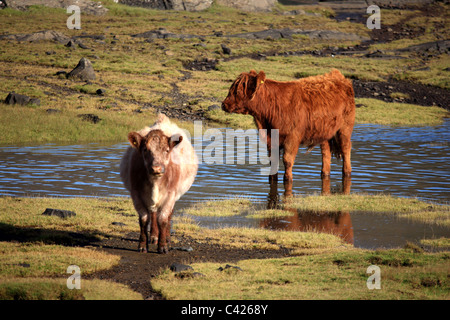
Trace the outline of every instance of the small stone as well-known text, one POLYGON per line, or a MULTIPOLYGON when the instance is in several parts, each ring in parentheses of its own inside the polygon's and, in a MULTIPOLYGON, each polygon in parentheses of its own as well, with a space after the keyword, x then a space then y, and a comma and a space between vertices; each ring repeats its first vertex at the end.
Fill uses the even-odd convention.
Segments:
POLYGON ((219 105, 215 104, 213 105, 212 105, 208 107, 208 111, 211 111, 220 110, 221 108, 219 105))
POLYGON ((77 116, 83 119, 82 120, 90 122, 94 124, 96 124, 101 121, 101 117, 100 119, 97 115, 91 114, 81 114, 77 116))
POLYGON ((194 249, 192 247, 188 246, 186 247, 173 247, 172 250, 184 251, 188 252, 192 252, 194 249))
POLYGON ((66 47, 74 49, 76 48, 76 44, 73 40, 69 40, 65 45, 66 47))
POLYGON ((95 80, 96 76, 92 65, 90 61, 87 59, 83 57, 84 58, 81 58, 78 64, 72 71, 67 74, 67 78, 78 78, 81 80, 95 80))
POLYGON ((46 110, 47 114, 51 114, 60 113, 61 111, 57 109, 50 108, 46 110))
POLYGON ((224 267, 219 267, 218 269, 219 271, 223 271, 229 269, 239 271, 243 271, 240 267, 236 266, 233 266, 228 264, 224 267))
POLYGON ((226 46, 227 45, 221 44, 222 49, 224 54, 231 55, 231 49, 226 46))
POLYGON ((177 263, 173 263, 170 267, 170 270, 174 272, 179 272, 189 270, 193 270, 193 268, 191 266, 177 263))
POLYGON ((67 218, 71 217, 76 216, 76 213, 72 211, 56 209, 47 208, 42 214, 43 215, 52 216, 56 216, 62 218, 67 218))
POLYGON ((13 91, 9 93, 5 100, 5 103, 11 105, 15 104, 24 105, 31 104, 40 105, 40 99, 36 98, 31 98, 25 95, 18 94, 13 91))

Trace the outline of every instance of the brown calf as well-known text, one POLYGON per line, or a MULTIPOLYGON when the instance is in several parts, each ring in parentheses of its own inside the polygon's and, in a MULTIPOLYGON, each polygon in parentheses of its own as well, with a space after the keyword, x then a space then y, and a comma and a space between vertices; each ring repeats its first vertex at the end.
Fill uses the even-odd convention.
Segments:
POLYGON ((148 229, 150 224, 150 242, 158 244, 158 253, 168 253, 170 241, 170 222, 175 203, 191 186, 197 173, 198 161, 194 150, 184 132, 174 124, 164 115, 159 115, 157 122, 150 128, 146 128, 138 132, 129 132, 128 139, 131 145, 127 150, 120 165, 120 175, 125 186, 130 192, 134 206, 139 215, 140 235, 138 251, 148 252, 148 229))
MULTIPOLYGON (((267 144, 270 156, 271 144, 271 129, 279 129, 279 149, 284 149, 283 160, 285 168, 284 181, 287 196, 292 193, 292 168, 300 145, 306 145, 310 150, 316 145, 320 145, 322 153, 322 178, 328 178, 330 174, 331 154, 339 158, 343 158, 343 176, 348 178, 351 174, 351 136, 353 129, 355 117, 355 110, 354 93, 351 81, 345 78, 339 71, 334 69, 328 74, 304 78, 296 81, 281 82, 267 79, 263 70, 258 74, 253 70, 248 73, 241 73, 232 85, 227 96, 222 105, 223 110, 228 112, 252 115, 258 128, 267 130, 267 144)), ((268 177, 271 182, 277 181, 277 174, 268 177)))

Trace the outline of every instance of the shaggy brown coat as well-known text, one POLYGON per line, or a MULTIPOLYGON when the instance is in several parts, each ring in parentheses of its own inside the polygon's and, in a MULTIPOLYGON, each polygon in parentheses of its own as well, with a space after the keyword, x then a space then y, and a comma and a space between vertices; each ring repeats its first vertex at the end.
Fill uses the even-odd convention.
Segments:
MULTIPOLYGON (((355 110, 354 93, 351 81, 345 78, 339 71, 334 69, 328 74, 304 78, 296 81, 283 82, 267 79, 263 70, 257 74, 253 69, 248 73, 241 73, 231 86, 227 98, 223 101, 222 108, 228 112, 252 115, 258 128, 267 130, 267 142, 269 153, 271 149, 271 129, 279 129, 279 147, 284 150, 283 159, 285 167, 284 181, 286 186, 292 183, 292 168, 300 145, 305 145, 310 149, 317 145, 321 145, 322 155, 322 177, 328 177, 330 173, 331 154, 343 160, 343 176, 351 176, 351 139, 355 118, 355 110)), ((276 179, 276 174, 270 180, 276 179)))

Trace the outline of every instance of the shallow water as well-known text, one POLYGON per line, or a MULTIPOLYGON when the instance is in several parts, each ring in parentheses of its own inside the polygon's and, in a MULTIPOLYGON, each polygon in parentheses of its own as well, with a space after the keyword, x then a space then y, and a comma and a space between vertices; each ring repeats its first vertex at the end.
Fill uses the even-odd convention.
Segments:
POLYGON ((244 215, 229 217, 193 217, 199 224, 211 228, 218 228, 243 226, 253 228, 264 228, 272 230, 303 231, 315 231, 337 235, 347 243, 353 244, 355 247, 369 249, 403 247, 407 242, 416 243, 421 239, 425 239, 445 237, 450 237, 450 228, 433 225, 428 225, 424 223, 414 222, 404 218, 400 218, 391 213, 381 213, 354 211, 355 212, 316 212, 290 209, 292 215, 283 217, 259 219, 254 219, 248 218, 244 215))
MULTIPOLYGON (((433 127, 409 128, 395 128, 373 125, 356 125, 353 136, 352 165, 352 192, 377 193, 389 193, 397 196, 410 197, 416 196, 420 198, 438 201, 448 201, 450 197, 450 182, 448 178, 450 171, 450 121, 446 121, 444 125, 433 127)), ((115 144, 56 145, 50 144, 35 146, 0 146, 0 194, 18 196, 36 195, 49 196, 127 196, 127 191, 123 188, 119 175, 119 163, 128 143, 115 144)), ((267 200, 269 191, 268 178, 260 174, 260 169, 267 166, 260 163, 248 164, 248 158, 257 159, 257 154, 248 154, 240 147, 235 157, 247 156, 246 164, 200 164, 196 180, 188 193, 180 199, 179 206, 183 207, 193 202, 207 199, 234 196, 246 196, 263 201, 267 200)), ((320 177, 321 163, 320 147, 307 154, 301 147, 297 156, 293 171, 294 176, 293 193, 308 194, 321 191, 321 181, 320 177)), ((331 190, 338 190, 341 185, 341 163, 333 158, 331 181, 331 190)), ((283 165, 280 161, 279 190, 283 190, 282 177, 283 165)), ((210 145, 212 141, 203 141, 203 147, 210 145)), ((251 141, 256 144, 256 138, 251 141)))
MULTIPOLYGON (((450 121, 435 127, 405 128, 393 128, 375 125, 356 125, 353 136, 351 193, 386 193, 403 197, 418 197, 423 199, 444 202, 450 200, 450 153, 449 149, 450 135, 450 121)), ((0 194, 15 196, 98 196, 102 197, 117 196, 128 196, 128 192, 123 188, 119 175, 119 163, 128 143, 106 144, 62 145, 50 144, 35 146, 0 146, 0 194)), ((256 201, 264 202, 268 200, 269 190, 268 177, 260 174, 260 169, 267 166, 260 163, 257 153, 251 153, 248 147, 236 147, 235 159, 246 159, 245 164, 200 164, 199 171, 193 186, 177 203, 176 211, 198 201, 236 196, 250 197, 256 201), (250 164, 249 159, 255 160, 257 164, 250 164)), ((322 185, 320 177, 321 163, 320 148, 318 147, 308 154, 301 148, 297 157, 293 172, 294 176, 293 192, 302 194, 321 193, 322 185)), ((341 190, 341 163, 333 159, 331 181, 331 191, 341 190)), ((362 218, 352 214, 355 246, 367 232, 356 226, 362 218)), ((194 143, 202 143, 204 151, 212 143, 210 139, 196 137, 194 143)), ((278 193, 283 192, 282 177, 283 166, 281 162, 280 168, 278 193)), ((382 225, 371 217, 364 224, 382 225)), ((214 156, 227 149, 226 144, 215 150, 214 156)), ((399 222, 397 229, 410 228, 406 224, 399 222)), ((375 236, 369 236, 371 243, 376 243, 375 236)), ((256 144, 256 135, 249 142, 256 144)))

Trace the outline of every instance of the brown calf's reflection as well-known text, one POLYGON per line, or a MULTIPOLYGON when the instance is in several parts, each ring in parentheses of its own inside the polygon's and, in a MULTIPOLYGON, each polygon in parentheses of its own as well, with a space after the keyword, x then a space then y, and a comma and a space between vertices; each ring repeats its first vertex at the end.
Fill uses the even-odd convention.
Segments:
MULTIPOLYGON (((275 175, 273 176, 269 176, 273 179, 269 179, 269 183, 270 187, 268 198, 268 209, 273 209, 277 207, 279 203, 280 199, 278 192, 278 182, 275 175)), ((337 192, 346 195, 350 194, 351 186, 351 176, 343 176, 342 181, 341 190, 337 192)), ((322 178, 322 195, 327 195, 331 194, 331 184, 330 177, 328 176, 322 178)), ((284 185, 285 191, 284 196, 285 198, 289 197, 293 195, 292 190, 292 183, 286 183, 285 181, 284 185)))
MULTIPOLYGON (((282 208, 288 213, 292 213, 292 215, 276 218, 268 218, 261 220, 260 225, 261 227, 270 229, 296 231, 311 231, 327 233, 337 235, 350 244, 354 244, 354 236, 351 218, 349 212, 325 212, 305 211, 292 208, 282 208)), ((268 209, 279 208, 280 197, 278 193, 278 181, 275 179, 269 179, 270 187, 268 198, 268 209)), ((343 176, 342 181, 342 188, 339 193, 346 194, 350 194, 351 184, 351 176, 343 176)), ((331 186, 330 176, 322 177, 322 194, 327 195, 331 194, 331 186)), ((285 190, 284 197, 286 198, 292 196, 292 183, 284 183, 285 190)))
MULTIPOLYGON (((342 187, 340 193, 346 195, 350 194, 351 184, 351 177, 349 176, 343 176, 342 181, 342 187)), ((327 195, 331 194, 331 190, 330 186, 331 182, 329 176, 325 177, 322 177, 322 193, 323 195, 327 195)))
POLYGON ((291 208, 285 209, 288 213, 292 211, 293 215, 283 217, 262 219, 260 223, 260 227, 268 229, 276 230, 299 231, 310 232, 312 231, 337 235, 348 243, 353 244, 354 242, 354 236, 351 218, 349 212, 323 212, 305 211, 291 208))

